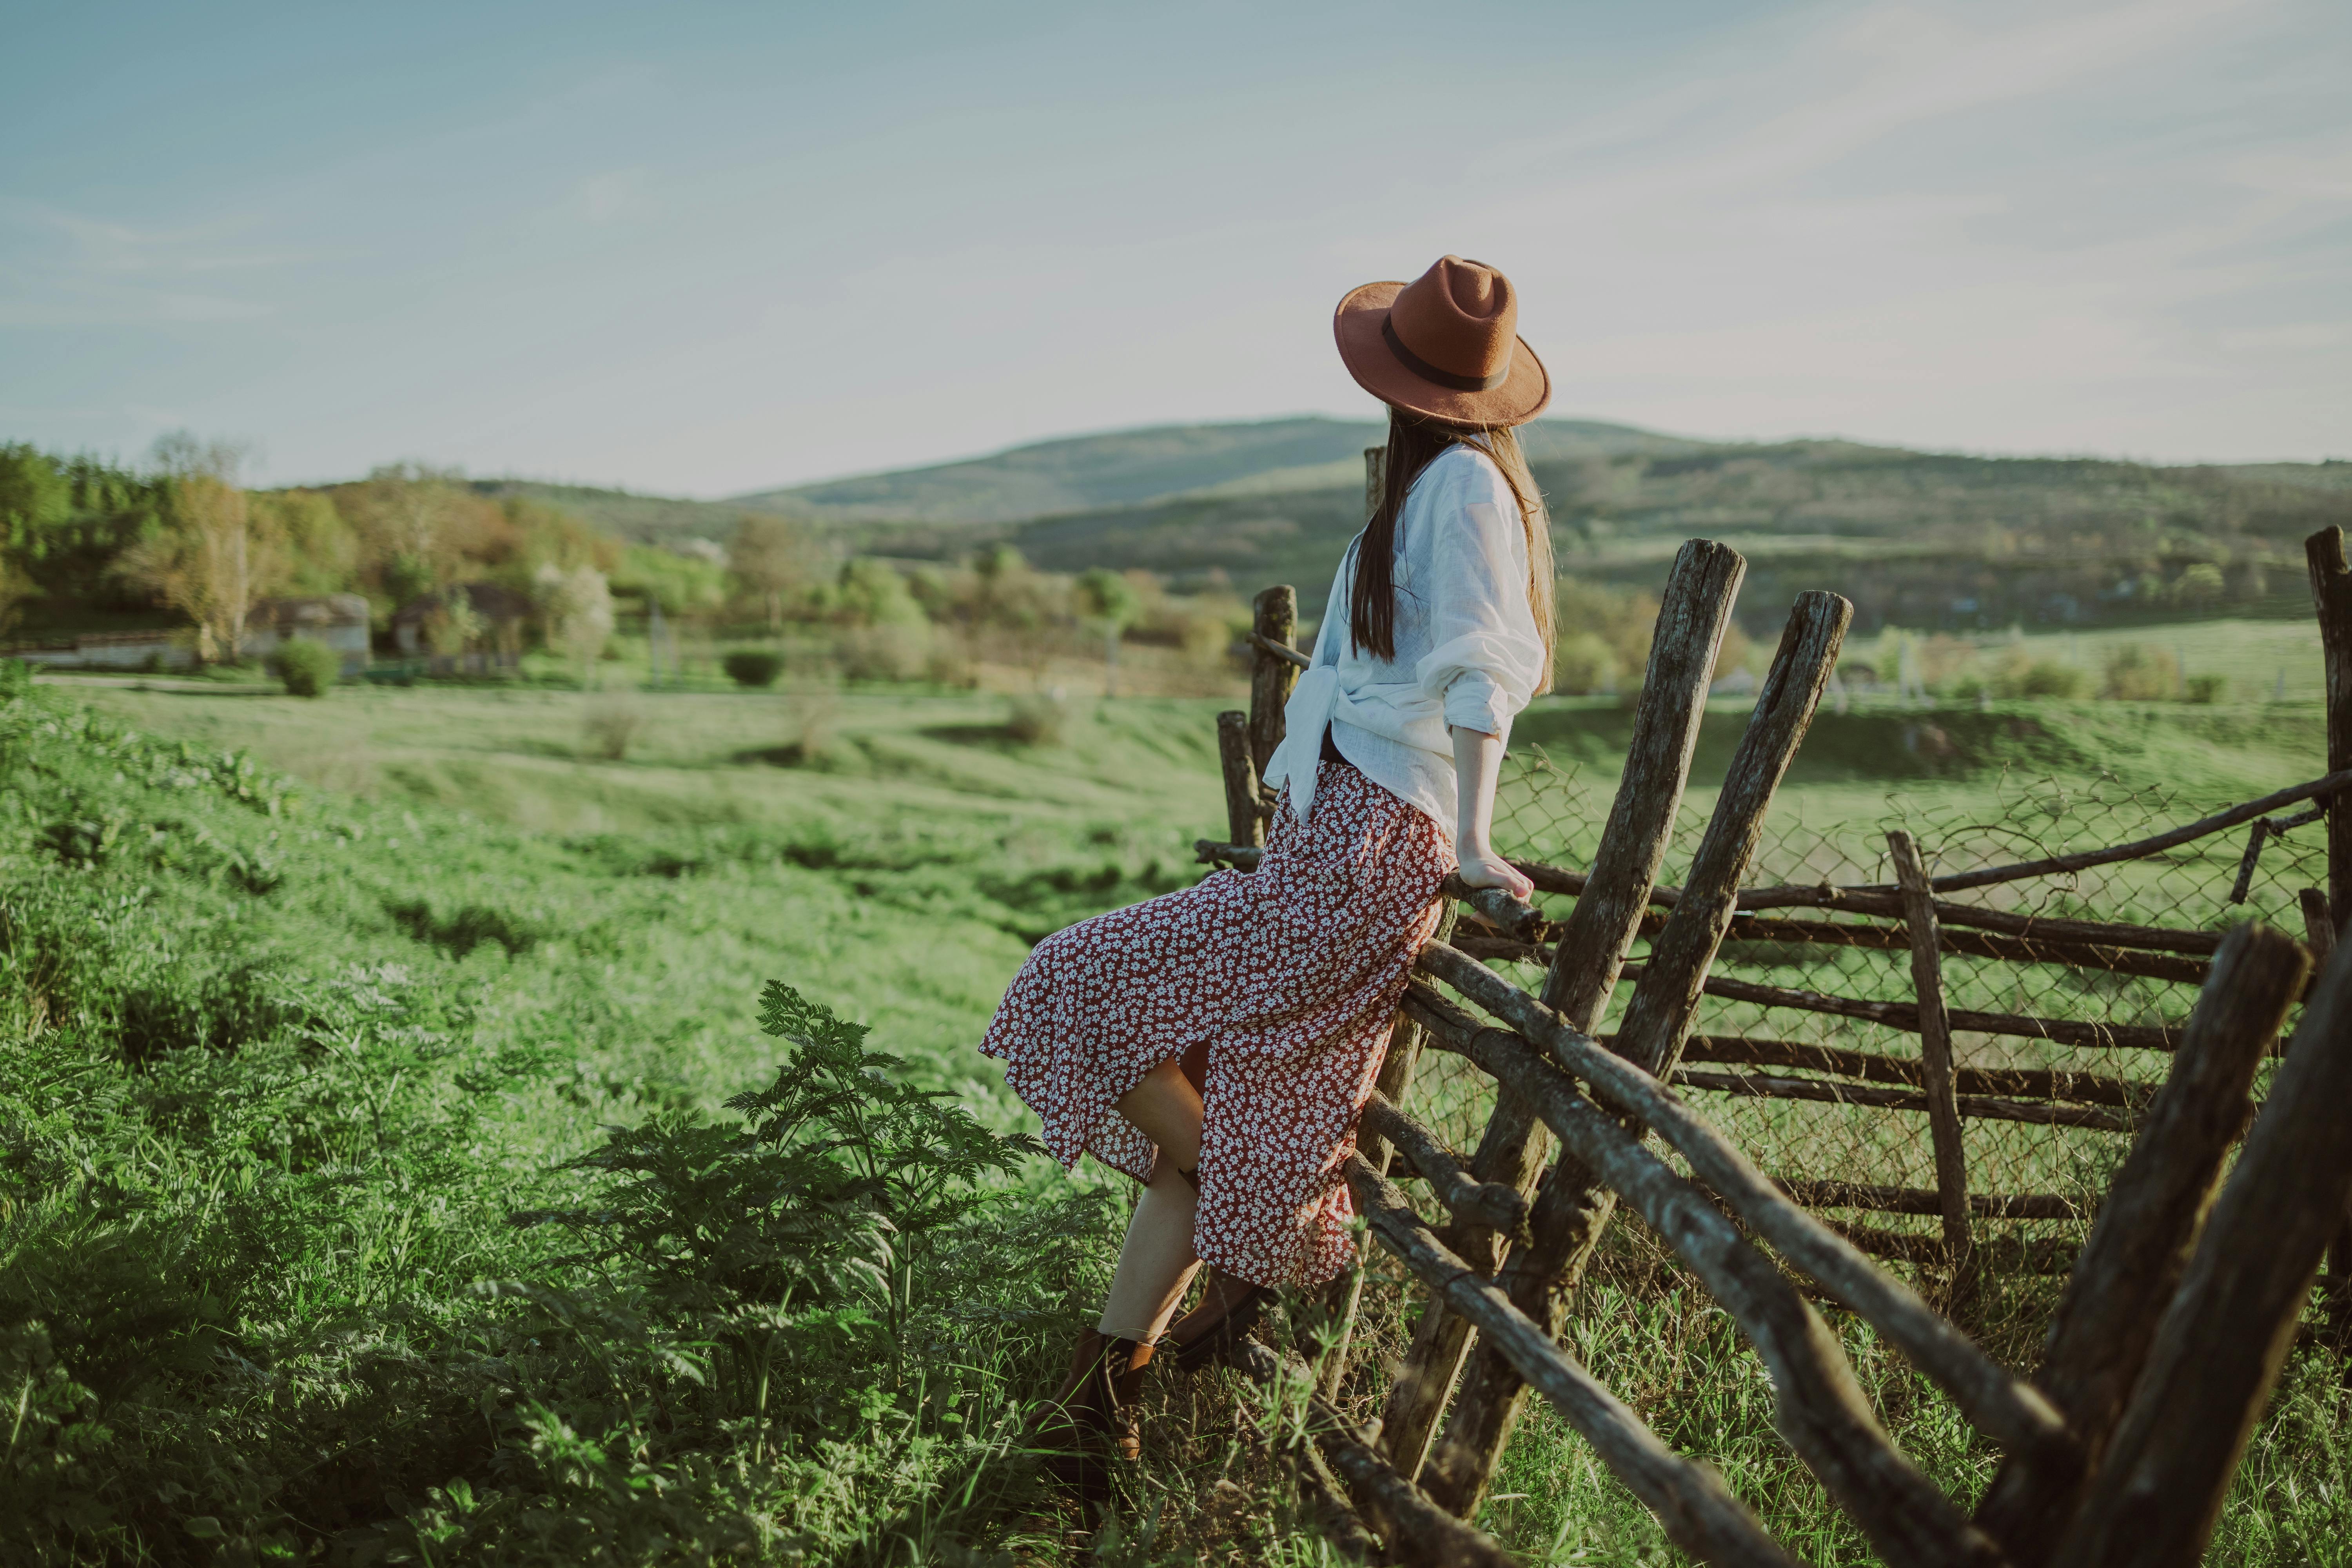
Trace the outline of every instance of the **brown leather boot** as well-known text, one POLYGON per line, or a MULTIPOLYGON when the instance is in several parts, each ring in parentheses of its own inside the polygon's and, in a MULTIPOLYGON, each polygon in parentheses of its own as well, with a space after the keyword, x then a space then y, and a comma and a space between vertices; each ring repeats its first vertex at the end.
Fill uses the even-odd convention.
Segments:
POLYGON ((1074 1348, 1071 1367, 1058 1391, 1029 1429, 1030 1447, 1045 1452, 1047 1474, 1090 1503, 1108 1500, 1108 1479, 1104 1461, 1110 1453, 1129 1460, 1139 1457, 1139 1426, 1134 1402, 1153 1350, 1134 1341, 1112 1338, 1093 1328, 1082 1331, 1074 1348))
POLYGON ((1172 1324, 1163 1340, 1173 1346, 1179 1371, 1195 1373, 1217 1355, 1236 1343, 1247 1332, 1274 1295, 1273 1290, 1213 1268, 1201 1303, 1172 1324))

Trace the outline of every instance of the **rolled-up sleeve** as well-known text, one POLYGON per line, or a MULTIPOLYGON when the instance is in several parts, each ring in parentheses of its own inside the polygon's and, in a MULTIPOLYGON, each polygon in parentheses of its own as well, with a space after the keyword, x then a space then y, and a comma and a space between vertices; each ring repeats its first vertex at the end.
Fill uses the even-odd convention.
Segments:
POLYGON ((1528 598, 1528 557, 1524 528, 1509 489, 1489 461, 1466 453, 1445 463, 1446 493, 1434 497, 1423 537, 1405 541, 1414 577, 1428 601, 1433 647, 1415 666, 1415 678, 1426 697, 1442 701, 1447 726, 1507 737, 1511 719, 1531 700, 1544 675, 1545 652, 1528 598))

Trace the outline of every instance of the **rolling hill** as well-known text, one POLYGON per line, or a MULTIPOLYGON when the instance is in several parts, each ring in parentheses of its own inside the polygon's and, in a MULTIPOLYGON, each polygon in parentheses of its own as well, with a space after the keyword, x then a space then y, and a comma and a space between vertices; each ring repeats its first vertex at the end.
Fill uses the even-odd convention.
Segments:
MULTIPOLYGON (((1832 586, 1855 599, 1863 623, 1953 627, 2107 624, 2196 613, 2302 613, 2300 539, 2330 522, 2352 526, 2352 462, 2167 468, 2100 458, 2010 458, 1921 452, 1835 440, 1717 444, 1596 421, 1543 419, 1521 433, 1552 510, 1562 567, 1599 582, 1655 589, 1679 542, 1701 534, 1736 543, 1751 560, 1747 604, 1762 631, 1797 587, 1832 586)), ((1257 423, 1168 426, 1063 438, 967 460, 700 501, 511 481, 478 481, 478 489, 535 494, 645 542, 724 539, 747 510, 798 516, 828 526, 852 549, 903 559, 952 561, 1002 540, 1049 570, 1147 567, 1185 586, 1220 578, 1245 591, 1276 580, 1297 583, 1312 611, 1362 512, 1361 452, 1384 434, 1374 423, 1302 417, 1257 423)))
MULTIPOLYGON (((1605 427, 1592 434, 1537 428, 1528 443, 1536 476, 1550 502, 1562 568, 1595 581, 1655 590, 1679 542, 1697 534, 1725 540, 1748 554, 1750 630, 1765 632, 1798 588, 1829 586, 1854 598, 1863 624, 1937 627, 2109 624, 2198 613, 2303 613, 2301 539, 2331 522, 2352 526, 2352 464, 2163 468, 2105 459, 2000 458, 1917 452, 1831 440, 1712 445, 1605 427)), ((1360 456, 1309 469, 1280 469, 1138 503, 1083 508, 1015 522, 867 524, 856 528, 861 548, 906 558, 958 559, 982 542, 1005 539, 1042 568, 1147 567, 1183 583, 1220 576, 1244 591, 1275 580, 1295 583, 1312 609, 1363 512, 1360 456)))
MULTIPOLYGON (((1146 503, 1188 495, 1227 496, 1287 492, 1360 485, 1361 450, 1386 439, 1382 424, 1308 417, 1253 423, 1160 426, 1057 439, 966 460, 732 497, 735 505, 841 522, 1000 523, 1052 514, 1146 503)), ((1544 419, 1526 428, 1530 455, 1555 458, 1699 451, 1706 444, 1599 422, 1544 419)))

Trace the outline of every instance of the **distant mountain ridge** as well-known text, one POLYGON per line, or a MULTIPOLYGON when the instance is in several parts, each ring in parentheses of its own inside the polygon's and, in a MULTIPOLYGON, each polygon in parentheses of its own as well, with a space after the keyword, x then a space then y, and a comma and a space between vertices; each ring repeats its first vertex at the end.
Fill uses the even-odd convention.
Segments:
MULTIPOLYGON (((845 523, 985 524, 1159 501, 1182 496, 1276 493, 1360 483, 1361 451, 1386 439, 1384 423, 1305 417, 1259 422, 1157 426, 1055 439, 975 458, 750 493, 730 499, 736 506, 845 523)), ((1542 420, 1522 429, 1530 457, 1538 460, 1635 453, 1655 455, 1703 450, 1706 443, 1594 421, 1542 420)))

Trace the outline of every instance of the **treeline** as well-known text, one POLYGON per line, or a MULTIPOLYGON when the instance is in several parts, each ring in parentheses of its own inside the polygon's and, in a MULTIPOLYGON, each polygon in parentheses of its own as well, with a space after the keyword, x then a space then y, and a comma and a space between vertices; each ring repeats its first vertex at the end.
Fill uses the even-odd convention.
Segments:
POLYGON ((680 574, 660 552, 625 546, 564 512, 522 498, 484 502, 451 476, 414 464, 379 468, 364 481, 314 489, 249 490, 239 484, 240 449, 177 435, 159 441, 145 468, 129 468, 86 457, 63 458, 21 444, 0 447, 0 624, 17 636, 79 631, 133 622, 183 621, 194 629, 204 658, 236 658, 254 609, 273 598, 348 593, 363 595, 379 629, 401 605, 464 583, 488 582, 530 594, 547 578, 586 568, 606 578, 662 580, 680 574))
POLYGON ((201 661, 241 658, 256 612, 275 599, 341 594, 362 595, 380 645, 396 615, 411 605, 434 654, 464 655, 519 631, 494 627, 478 610, 484 584, 531 606, 530 632, 547 648, 593 662, 622 618, 665 622, 706 636, 814 641, 852 678, 963 679, 982 661, 1042 668, 1055 656, 1095 646, 1115 658, 1121 641, 1162 645, 1200 662, 1217 662, 1248 612, 1222 587, 1178 598, 1150 572, 1039 573, 1008 545, 991 545, 963 564, 900 563, 847 554, 838 541, 809 523, 747 511, 725 546, 691 539, 672 549, 624 541, 565 510, 526 495, 487 496, 458 473, 410 463, 379 467, 363 480, 313 489, 247 489, 239 483, 240 449, 179 435, 160 441, 142 468, 47 453, 20 443, 0 448, 0 633, 19 641, 138 626, 185 626, 201 661))

